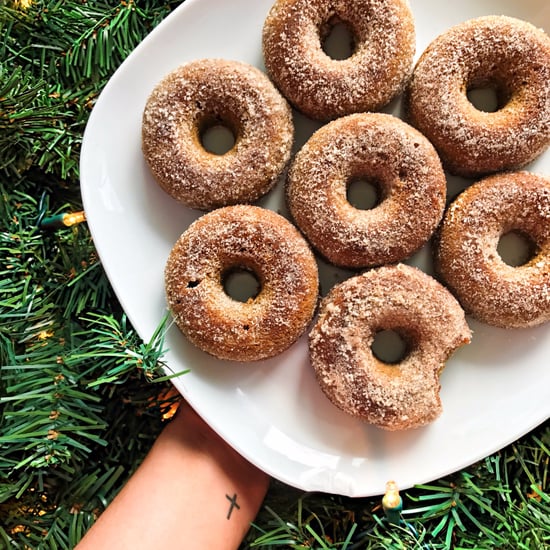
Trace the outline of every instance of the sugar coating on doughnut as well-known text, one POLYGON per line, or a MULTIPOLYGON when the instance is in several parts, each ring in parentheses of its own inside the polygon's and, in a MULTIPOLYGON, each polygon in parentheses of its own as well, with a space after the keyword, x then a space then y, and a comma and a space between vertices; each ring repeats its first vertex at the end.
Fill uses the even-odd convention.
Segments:
POLYGON ((434 421, 442 412, 439 375, 450 355, 460 346, 470 342, 471 334, 462 309, 451 293, 433 278, 417 269, 403 264, 374 269, 353 277, 334 287, 321 303, 318 318, 309 335, 310 359, 320 386, 332 403, 345 412, 364 421, 389 430, 398 430, 418 427, 434 421), (408 354, 397 364, 385 364, 375 356, 371 347, 377 333, 383 330, 394 330, 402 336, 408 345, 408 354))
POLYGON ((319 129, 296 155, 290 167, 287 182, 287 202, 294 221, 317 251, 330 262, 341 267, 358 268, 398 262, 410 256, 428 241, 442 218, 446 195, 446 179, 437 153, 428 140, 415 129, 392 115, 376 113, 361 113, 351 115, 332 121, 319 129), (347 192, 350 182, 355 178, 377 181, 382 200, 372 209, 363 210, 354 207, 347 199, 347 192))
POLYGON ((219 59, 200 59, 182 65, 164 77, 155 87, 145 105, 142 121, 142 147, 145 158, 157 182, 168 194, 190 207, 206 210, 232 204, 254 202, 274 186, 290 157, 294 131, 290 107, 265 74, 258 69, 242 62, 219 59), (201 141, 201 133, 207 128, 216 124, 231 128, 235 138, 234 147, 220 156, 205 149, 201 141))
POLYGON ((406 93, 408 120, 431 140, 438 151, 446 168, 454 174, 474 177, 502 170, 514 170, 524 166, 543 152, 550 143, 550 37, 530 23, 506 16, 485 16, 464 22, 449 29, 434 40, 423 53, 416 65, 406 93), (485 112, 477 109, 467 98, 469 89, 495 87, 499 96, 499 109, 494 112, 485 112))
POLYGON ((448 209, 441 227, 435 257, 436 269, 442 279, 457 297, 467 312, 482 322, 504 328, 520 328, 538 325, 550 320, 550 179, 523 171, 519 172, 498 174, 485 178, 468 188, 455 199, 448 209), (504 262, 497 250, 500 237, 511 231, 517 231, 529 238, 535 246, 535 252, 525 264, 514 267, 504 262))
POLYGON ((312 118, 327 120, 352 113, 380 109, 400 93, 411 73, 415 48, 415 33, 413 17, 407 0, 276 0, 264 22, 263 35, 263 55, 267 72, 288 100, 300 111, 312 118), (334 21, 341 21, 349 26, 355 38, 355 50, 349 58, 341 60, 332 59, 322 49, 323 34, 334 21))
POLYGON ((275 212, 251 205, 237 205, 217 209, 201 217, 190 225, 178 240, 171 251, 165 267, 165 283, 167 302, 177 325, 193 344, 218 358, 236 361, 254 361, 274 356, 284 351, 305 331, 312 318, 318 299, 318 273, 315 259, 305 240, 291 223, 275 212), (261 288, 259 294, 244 303, 234 299, 225 292, 223 285, 224 277, 231 269, 248 269, 257 277, 261 288))

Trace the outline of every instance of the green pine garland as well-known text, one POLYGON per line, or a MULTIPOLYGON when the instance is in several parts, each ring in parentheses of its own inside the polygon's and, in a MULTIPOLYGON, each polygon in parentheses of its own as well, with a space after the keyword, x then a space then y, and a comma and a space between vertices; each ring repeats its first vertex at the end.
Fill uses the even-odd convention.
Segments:
MULTIPOLYGON (((72 548, 139 464, 162 427, 163 417, 175 398, 166 392, 170 384, 159 374, 164 350, 162 324, 150 342, 142 342, 127 320, 107 280, 85 224, 54 230, 44 230, 38 225, 42 218, 81 209, 78 167, 80 145, 86 121, 98 95, 112 73, 146 34, 181 2, 126 1, 47 0, 0 2, 0 366, 0 548, 72 548)), ((403 520, 395 526, 387 521, 379 498, 354 499, 332 495, 306 494, 275 481, 243 548, 345 549, 550 548, 550 426, 548 422, 506 449, 452 476, 404 492, 403 520)))

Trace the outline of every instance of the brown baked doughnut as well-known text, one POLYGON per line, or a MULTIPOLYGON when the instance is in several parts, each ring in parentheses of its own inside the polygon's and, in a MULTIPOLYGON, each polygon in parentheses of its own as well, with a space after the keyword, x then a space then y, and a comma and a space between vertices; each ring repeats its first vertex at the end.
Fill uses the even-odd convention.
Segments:
POLYGON ((294 130, 290 107, 265 74, 255 67, 240 62, 217 59, 203 59, 184 64, 169 74, 158 83, 149 97, 144 110, 142 126, 142 147, 145 158, 155 178, 162 188, 174 198, 191 207, 206 210, 230 204, 253 202, 270 190, 290 158, 294 130), (225 126, 231 130, 235 139, 233 147, 223 155, 212 154, 202 145, 201 136, 211 126, 225 126))
POLYGON ((415 36, 414 21, 407 0, 354 0, 334 2, 326 0, 276 0, 264 22, 263 33, 263 48, 264 62, 269 75, 285 96, 298 110, 312 118, 326 120, 357 112, 376 110, 390 102, 402 89, 411 72, 415 50, 415 36), (354 38, 354 51, 349 58, 341 60, 332 59, 323 50, 322 41, 336 22, 341 22, 348 26, 354 38))
POLYGON ((492 175, 469 187, 458 196, 449 207, 440 230, 435 256, 436 270, 467 311, 480 321, 503 328, 517 328, 533 326, 550 321, 550 179, 526 172, 516 172, 492 175), (525 264, 515 267, 504 262, 497 249, 501 236, 510 232, 517 232, 524 235, 533 243, 534 253, 525 264))
POLYGON ((550 143, 550 38, 541 30, 526 22, 506 16, 485 16, 462 23, 448 30, 433 41, 421 56, 416 66, 406 94, 408 118, 436 147, 446 168, 454 174, 473 177, 503 170, 514 170, 525 165, 544 151, 550 143), (477 109, 469 100, 466 92, 481 88, 493 88, 497 93, 500 108, 494 112, 485 112, 477 109))
POLYGON ((403 264, 374 269, 353 277, 335 286, 321 303, 318 319, 309 335, 310 359, 320 386, 328 398, 343 411, 367 422, 389 430, 396 430, 419 427, 436 419, 441 414, 440 385, 439 376, 449 356, 461 345, 469 343, 471 336, 462 308, 451 294, 433 278, 417 269, 403 264), (399 363, 389 364, 381 361, 374 354, 371 347, 377 333, 384 330, 392 330, 398 333, 407 344, 408 352, 399 363))
POLYGON ((294 221, 311 243, 329 262, 342 267, 357 268, 397 262, 411 255, 428 240, 441 220, 445 206, 446 180, 438 155, 427 139, 416 130, 392 115, 377 113, 352 114, 333 121, 318 129, 296 155, 289 170, 287 184, 287 202, 294 221), (347 199, 348 186, 357 178, 374 182, 381 200, 375 208, 363 210, 354 207, 347 199))
POLYGON ((318 274, 316 261, 305 240, 290 222, 275 212, 251 205, 238 205, 221 208, 204 215, 190 225, 173 247, 165 268, 165 282, 167 301, 177 325, 193 344, 218 358, 239 361, 253 361, 275 356, 289 347, 304 332, 312 318, 318 299, 318 274), (261 288, 258 294, 244 303, 230 297, 224 290, 224 278, 234 270, 247 269, 255 275, 261 288))

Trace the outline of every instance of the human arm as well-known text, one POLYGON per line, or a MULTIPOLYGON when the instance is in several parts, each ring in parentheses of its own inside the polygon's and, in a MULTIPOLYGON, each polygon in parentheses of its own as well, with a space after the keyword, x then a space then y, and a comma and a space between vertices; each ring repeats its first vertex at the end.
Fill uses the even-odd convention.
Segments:
POLYGON ((261 505, 269 483, 268 476, 249 463, 217 435, 187 404, 183 403, 175 417, 163 430, 144 461, 122 490, 99 518, 76 548, 80 550, 96 550, 104 548, 143 550, 164 547, 191 550, 218 549, 229 550, 238 548, 261 505))

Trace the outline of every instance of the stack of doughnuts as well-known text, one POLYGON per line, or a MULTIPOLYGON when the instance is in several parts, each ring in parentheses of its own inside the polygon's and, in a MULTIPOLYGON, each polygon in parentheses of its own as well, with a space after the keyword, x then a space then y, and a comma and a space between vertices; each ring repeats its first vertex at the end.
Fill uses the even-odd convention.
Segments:
POLYGON ((414 18, 407 0, 275 0, 264 22, 262 40, 265 73, 240 61, 202 59, 182 64, 154 87, 143 112, 142 149, 154 179, 166 192, 187 207, 204 211, 184 232, 172 248, 165 269, 166 298, 178 327, 195 346, 222 360, 249 362, 281 355, 309 329, 309 357, 319 385, 330 401, 346 413, 387 430, 415 428, 432 422, 441 414, 439 375, 449 357, 472 338, 465 314, 500 328, 532 327, 550 320, 550 179, 521 170, 550 145, 550 37, 529 23, 505 16, 480 17, 452 27, 434 40, 413 65, 415 50, 414 18), (532 245, 532 253, 525 264, 515 268, 502 261, 498 248, 500 238, 511 231, 523 234, 532 245), (322 49, 324 40, 335 24, 345 24, 354 43, 349 58, 334 60, 322 49), (405 343, 405 354, 394 364, 379 358, 372 348, 378 332, 394 330, 405 343), (250 271, 258 283, 259 291, 242 303, 228 294, 224 281, 233 270, 250 271), (323 124, 293 156, 293 109, 323 124), (353 271, 348 278, 320 297, 318 260, 353 271), (227 127, 235 141, 225 154, 212 153, 204 146, 204 132, 216 124, 227 127), (289 218, 253 204, 283 180, 289 218), (360 180, 371 183, 378 197, 371 209, 354 207, 348 195, 351 184, 360 180), (403 263, 431 240, 434 253, 434 277, 403 263), (446 172, 479 179, 447 206, 446 172), (494 90, 499 104, 492 113, 473 106, 469 92, 482 87, 494 90), (401 95, 404 100, 405 120, 379 111, 401 95))

